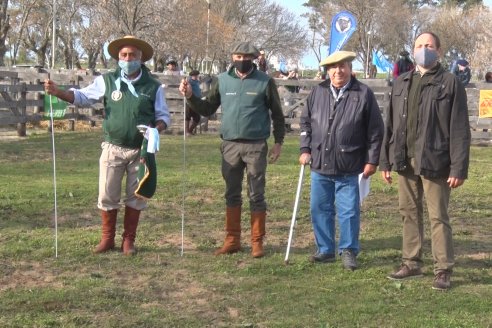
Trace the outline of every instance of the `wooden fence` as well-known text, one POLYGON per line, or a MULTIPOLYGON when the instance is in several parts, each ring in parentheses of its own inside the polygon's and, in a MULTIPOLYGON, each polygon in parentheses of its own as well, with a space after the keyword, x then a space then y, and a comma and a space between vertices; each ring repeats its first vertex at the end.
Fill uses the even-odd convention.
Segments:
MULTIPOLYGON (((95 76, 84 71, 45 70, 39 68, 9 69, 0 67, 0 128, 16 128, 18 136, 26 136, 26 123, 35 123, 47 118, 44 113, 50 109, 44 108, 44 92, 43 81, 49 77, 61 86, 79 88, 86 86, 92 82, 95 76)), ((298 127, 300 113, 310 91, 315 85, 319 84, 320 80, 290 80, 276 79, 282 103, 284 113, 288 126, 294 130, 298 127), (299 92, 290 92, 294 88, 299 92)), ((488 142, 492 141, 492 119, 478 119, 478 105, 480 89, 492 89, 492 84, 478 83, 467 86, 468 105, 473 139, 479 141, 488 142)), ((163 75, 161 72, 153 75, 165 86, 166 101, 170 111, 173 124, 169 129, 170 133, 181 133, 183 124, 183 99, 177 90, 181 77, 163 75)), ((88 120, 94 125, 102 119, 102 104, 97 104, 89 108, 77 108, 73 106, 69 106, 63 119, 68 120, 69 128, 73 130, 75 120, 88 120)), ((391 88, 384 79, 365 79, 361 81, 369 86, 375 94, 382 111, 389 101, 391 88)), ((203 119, 200 129, 207 129, 209 120, 203 119)), ((202 88, 205 93, 210 85, 202 82, 202 88)), ((220 120, 220 109, 214 118, 220 120)))

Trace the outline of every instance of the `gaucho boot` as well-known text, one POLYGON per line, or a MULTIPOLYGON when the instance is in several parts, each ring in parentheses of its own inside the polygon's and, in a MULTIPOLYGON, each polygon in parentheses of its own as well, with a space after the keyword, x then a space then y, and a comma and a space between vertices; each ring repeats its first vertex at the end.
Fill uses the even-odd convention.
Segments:
POLYGON ((137 229, 139 220, 140 212, 142 211, 134 209, 130 207, 126 206, 125 208, 124 227, 124 231, 122 235, 123 239, 121 248, 124 255, 135 255, 136 251, 134 244, 137 229))
POLYGON ((226 235, 223 247, 215 251, 214 255, 230 254, 238 252, 241 248, 240 244, 241 228, 241 205, 236 207, 227 207, 226 212, 226 216, 225 225, 226 235))
POLYGON ((263 243, 263 238, 265 235, 265 229, 266 211, 260 212, 251 212, 251 232, 252 254, 253 258, 259 258, 264 256, 263 243))
POLYGON ((101 240, 97 247, 92 252, 96 254, 101 253, 114 249, 115 245, 115 240, 114 242, 116 228, 117 212, 117 208, 112 210, 108 211, 101 210, 102 226, 102 235, 101 240))

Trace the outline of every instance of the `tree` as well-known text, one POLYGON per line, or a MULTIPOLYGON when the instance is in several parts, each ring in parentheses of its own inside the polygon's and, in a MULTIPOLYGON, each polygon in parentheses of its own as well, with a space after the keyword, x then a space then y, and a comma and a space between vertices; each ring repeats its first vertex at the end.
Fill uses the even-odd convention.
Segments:
POLYGON ((53 18, 53 13, 52 2, 44 0, 42 1, 37 1, 29 2, 28 5, 31 10, 27 17, 24 36, 21 40, 25 49, 35 54, 36 58, 36 65, 45 66, 47 55, 52 34, 51 34, 53 18))
POLYGON ((8 0, 2 0, 0 4, 1 4, 0 15, 0 66, 4 66, 4 57, 8 49, 7 50, 6 42, 9 30, 10 30, 10 17, 7 10, 8 8, 8 0))

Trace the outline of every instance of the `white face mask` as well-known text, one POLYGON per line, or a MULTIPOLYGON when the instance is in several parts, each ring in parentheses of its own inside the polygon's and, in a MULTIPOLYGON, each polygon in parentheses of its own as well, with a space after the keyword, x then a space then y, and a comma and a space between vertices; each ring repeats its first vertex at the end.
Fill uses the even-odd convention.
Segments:
POLYGON ((436 62, 438 58, 438 54, 436 50, 431 49, 424 47, 415 52, 414 57, 415 55, 415 62, 420 66, 427 69, 433 67, 433 66, 436 62))

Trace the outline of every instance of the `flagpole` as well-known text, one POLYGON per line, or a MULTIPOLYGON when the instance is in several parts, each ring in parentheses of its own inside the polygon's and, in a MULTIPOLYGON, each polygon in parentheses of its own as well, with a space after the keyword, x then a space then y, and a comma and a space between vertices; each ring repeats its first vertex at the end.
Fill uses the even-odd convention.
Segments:
POLYGON ((55 46, 56 42, 56 0, 53 0, 53 13, 52 32, 52 63, 51 68, 54 69, 55 65, 55 54, 56 50, 55 46))
POLYGON ((56 166, 56 157, 55 144, 54 125, 54 121, 53 104, 51 95, 45 95, 50 97, 50 120, 51 126, 52 148, 53 170, 53 177, 54 199, 54 214, 55 236, 55 257, 58 258, 58 222, 57 203, 57 199, 56 166))
POLYGON ((369 78, 369 65, 370 49, 370 45, 371 31, 368 31, 367 33, 368 37, 367 48, 366 67, 366 79, 369 78))
POLYGON ((205 60, 206 66, 205 71, 208 75, 209 71, 208 69, 209 51, 209 38, 210 20, 210 13, 211 5, 210 1, 212 0, 206 0, 207 4, 208 4, 207 15, 207 19, 206 38, 206 53, 205 57, 206 61, 205 60))

